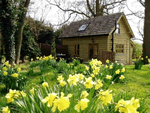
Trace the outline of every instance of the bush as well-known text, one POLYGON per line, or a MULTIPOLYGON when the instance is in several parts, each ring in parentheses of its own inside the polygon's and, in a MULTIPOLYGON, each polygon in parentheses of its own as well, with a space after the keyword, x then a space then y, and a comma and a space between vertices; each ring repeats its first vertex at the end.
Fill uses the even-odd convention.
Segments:
POLYGON ((1 83, 4 84, 5 84, 7 92, 9 89, 16 89, 20 90, 25 86, 27 79, 26 77, 20 75, 22 74, 19 73, 21 69, 19 67, 18 69, 14 68, 7 62, 5 62, 1 68, 0 66, 1 74, 0 72, 1 78, 1 83))
POLYGON ((137 62, 136 60, 134 64, 135 65, 135 69, 139 69, 140 70, 144 64, 144 62, 143 58, 140 57, 137 62))

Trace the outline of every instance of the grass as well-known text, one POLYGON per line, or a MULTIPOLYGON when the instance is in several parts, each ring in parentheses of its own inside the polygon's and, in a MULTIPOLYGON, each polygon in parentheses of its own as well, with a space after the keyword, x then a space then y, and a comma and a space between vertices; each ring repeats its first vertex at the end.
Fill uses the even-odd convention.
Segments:
MULTIPOLYGON (((116 94, 122 92, 126 92, 133 97, 134 95, 137 98, 142 98, 146 97, 145 102, 146 100, 147 106, 146 104, 147 108, 149 108, 150 108, 150 74, 150 65, 145 65, 139 70, 134 69, 134 65, 127 65, 125 66, 126 70, 126 76, 125 74, 126 79, 126 82, 124 83, 118 83, 113 85, 108 89, 111 89, 115 92, 112 94, 116 94)), ((28 76, 28 80, 27 85, 24 89, 24 90, 28 91, 33 87, 41 84, 41 77, 45 77, 45 79, 49 84, 50 86, 54 85, 57 81, 56 80, 55 74, 54 74, 53 70, 51 70, 47 73, 41 73, 38 68, 34 69, 35 74, 31 76, 32 75, 27 75, 28 69, 27 70, 28 65, 26 64, 22 64, 24 65, 20 65, 17 67, 21 67, 22 71, 21 72, 22 75, 27 76, 28 76)), ((0 85, 0 107, 1 107, 6 105, 5 100, 4 102, 6 92, 5 91, 5 87, 4 85, 0 85)), ((147 113, 150 113, 150 109, 147 110, 147 113)))

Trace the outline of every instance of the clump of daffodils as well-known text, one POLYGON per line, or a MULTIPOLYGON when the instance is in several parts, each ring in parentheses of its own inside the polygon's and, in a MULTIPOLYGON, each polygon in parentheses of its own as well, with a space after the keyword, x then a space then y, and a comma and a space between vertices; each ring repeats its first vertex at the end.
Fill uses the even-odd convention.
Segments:
POLYGON ((43 58, 39 58, 40 61, 42 59, 43 61, 47 61, 55 58, 51 55, 47 56, 44 56, 43 58))
POLYGON ((118 102, 115 108, 115 111, 117 111, 117 110, 121 113, 138 113, 137 108, 140 107, 139 100, 140 99, 135 99, 133 96, 131 100, 126 100, 126 101, 122 99, 118 101, 118 102))
POLYGON ((97 60, 98 59, 92 59, 89 63, 93 72, 94 75, 98 75, 99 71, 100 73, 100 68, 102 64, 102 62, 97 60))
POLYGON ((8 91, 10 92, 6 94, 5 98, 7 99, 7 103, 14 102, 14 99, 17 98, 21 97, 21 96, 25 97, 26 95, 27 94, 22 91, 9 89, 11 90, 8 91))

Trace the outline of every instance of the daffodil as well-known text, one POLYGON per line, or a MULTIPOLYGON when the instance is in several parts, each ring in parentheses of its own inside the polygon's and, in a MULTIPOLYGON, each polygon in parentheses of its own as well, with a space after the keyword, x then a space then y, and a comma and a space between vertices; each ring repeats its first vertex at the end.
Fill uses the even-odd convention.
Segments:
POLYGON ((20 92, 23 97, 26 97, 26 93, 25 93, 22 91, 20 92))
POLYGON ((88 95, 87 91, 82 91, 81 94, 80 98, 86 98, 89 94, 88 95))
POLYGON ((34 88, 33 87, 30 91, 31 94, 34 95, 36 89, 34 88))
POLYGON ((90 101, 86 98, 83 99, 82 98, 74 108, 76 110, 79 112, 85 110, 88 106, 88 102, 90 101))
POLYGON ((88 72, 89 68, 88 65, 87 67, 86 65, 85 68, 88 72))
POLYGON ((115 107, 115 111, 119 110, 120 113, 138 113, 137 110, 138 107, 140 107, 139 100, 140 99, 135 99, 134 97, 130 100, 126 100, 126 101, 122 99, 118 101, 117 105, 115 107))
POLYGON ((106 105, 109 103, 111 103, 112 97, 111 91, 107 90, 105 91, 101 91, 100 90, 98 99, 102 100, 103 104, 106 105))
POLYGON ((3 67, 3 70, 6 71, 7 71, 7 67, 3 67))
POLYGON ((8 107, 8 106, 2 108, 2 113, 10 113, 10 111, 8 107))
POLYGON ((105 66, 106 70, 108 67, 106 64, 105 66))
POLYGON ((109 60, 107 58, 106 63, 109 63, 109 60))
POLYGON ((121 72, 125 72, 125 68, 123 68, 122 67, 121 72))
POLYGON ((18 68, 17 71, 20 72, 21 70, 21 68, 18 68))
POLYGON ((78 74, 78 78, 80 81, 83 80, 84 76, 83 74, 78 74))
POLYGON ((109 69, 112 69, 114 67, 111 65, 110 64, 109 69))
POLYGON ((100 69, 99 67, 96 67, 94 71, 93 69, 93 73, 96 75, 99 73, 100 69))
POLYGON ((89 89, 93 87, 93 84, 92 77, 88 77, 90 78, 84 78, 87 80, 84 82, 84 86, 89 89))
POLYGON ((66 97, 64 97, 64 94, 65 93, 61 92, 61 97, 57 99, 55 99, 53 103, 54 103, 52 110, 52 112, 55 112, 57 107, 60 112, 65 110, 70 106, 70 102, 69 99, 72 95, 73 94, 68 94, 68 96, 66 97))
POLYGON ((63 87, 67 84, 66 82, 62 80, 62 82, 61 80, 59 85, 63 87))
POLYGON ((119 78, 119 79, 123 80, 125 78, 122 74, 119 78))
POLYGON ((113 77, 110 75, 106 75, 106 79, 110 79, 109 80, 113 77))
POLYGON ((69 75, 69 76, 68 80, 67 80, 70 85, 70 86, 75 85, 77 85, 78 80, 79 81, 77 77, 75 76, 69 75))
POLYGON ((9 65, 9 61, 7 61, 3 64, 7 66, 9 65))
POLYGON ((47 82, 43 82, 42 85, 44 88, 48 87, 49 86, 47 82))
POLYGON ((19 74, 15 73, 11 75, 14 77, 18 77, 18 75, 19 74))
POLYGON ((119 68, 118 70, 115 71, 116 74, 119 74, 120 72, 119 68))
POLYGON ((93 74, 91 74, 91 77, 94 78, 96 76, 93 74))
POLYGON ((51 94, 47 94, 49 95, 42 100, 43 103, 47 103, 47 106, 50 107, 52 106, 55 99, 56 99, 57 95, 56 93, 49 93, 51 94))
POLYGON ((98 78, 96 85, 95 86, 95 90, 97 90, 103 86, 103 84, 101 80, 99 79, 98 78))
POLYGON ((64 80, 65 79, 61 76, 63 75, 59 76, 58 76, 57 80, 60 81, 64 80))
POLYGON ((46 61, 50 58, 48 57, 44 57, 43 60, 46 61))
POLYGON ((5 76, 8 74, 5 70, 3 73, 4 77, 5 76))

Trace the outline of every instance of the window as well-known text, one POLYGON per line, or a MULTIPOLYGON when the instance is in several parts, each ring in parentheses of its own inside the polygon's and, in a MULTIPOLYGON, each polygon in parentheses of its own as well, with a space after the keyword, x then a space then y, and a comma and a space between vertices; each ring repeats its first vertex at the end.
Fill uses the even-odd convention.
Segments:
POLYGON ((120 34, 120 24, 117 24, 116 27, 116 34, 120 34))
POLYGON ((116 53, 124 53, 124 45, 122 44, 116 44, 116 53))
POLYGON ((79 48, 80 50, 79 44, 75 44, 75 56, 79 56, 79 48))
POLYGON ((79 31, 84 31, 87 27, 89 24, 83 24, 83 26, 82 24, 78 30, 79 31))

